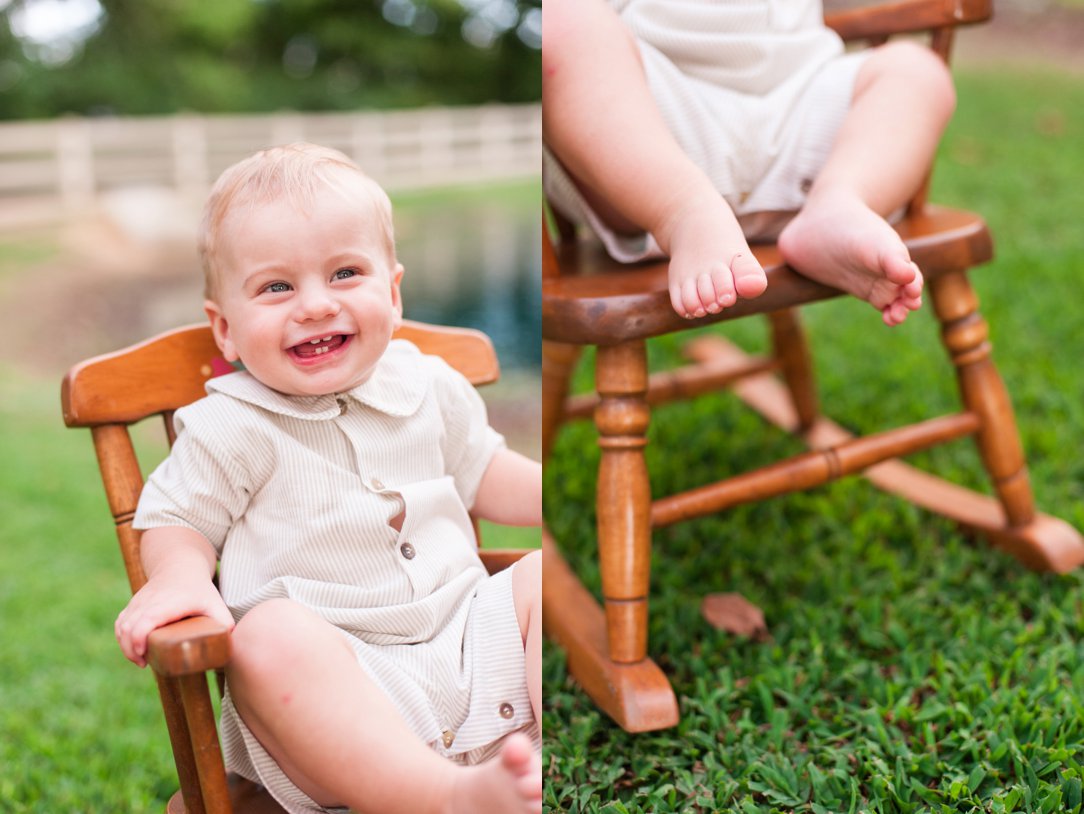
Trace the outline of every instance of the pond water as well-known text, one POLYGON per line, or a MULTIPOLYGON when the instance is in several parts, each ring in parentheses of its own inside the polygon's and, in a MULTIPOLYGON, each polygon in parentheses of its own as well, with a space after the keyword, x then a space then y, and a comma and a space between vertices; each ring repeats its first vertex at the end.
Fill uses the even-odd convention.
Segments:
POLYGON ((426 322, 474 327, 490 335, 504 370, 539 373, 541 354, 541 239, 537 188, 501 189, 491 196, 472 191, 457 196, 450 193, 423 200, 406 199, 396 205, 397 250, 405 271, 402 289, 406 317, 426 322))

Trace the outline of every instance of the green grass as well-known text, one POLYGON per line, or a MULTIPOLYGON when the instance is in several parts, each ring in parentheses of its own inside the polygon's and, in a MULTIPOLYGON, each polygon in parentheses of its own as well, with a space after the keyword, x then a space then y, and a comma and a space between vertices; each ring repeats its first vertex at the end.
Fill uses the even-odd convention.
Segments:
MULTIPOLYGON (((545 809, 552 812, 1011 812, 1079 811, 1084 773, 1084 608, 1084 573, 1059 577, 1032 573, 946 522, 878 492, 859 479, 661 530, 654 535, 649 652, 674 683, 682 718, 676 729, 630 736, 604 717, 570 680, 561 652, 547 643, 544 662, 545 809), (736 590, 766 611, 772 641, 759 644, 710 629, 698 615, 704 593, 736 590)), ((1012 392, 1040 508, 1084 529, 1084 377, 1079 289, 1084 279, 1084 81, 1056 76, 999 73, 958 75, 959 109, 940 152, 932 200, 983 212, 997 241, 997 259, 972 275, 989 323, 998 365, 1012 392)), ((808 308, 803 316, 814 347, 823 409, 846 426, 865 432, 956 409, 955 384, 930 314, 921 312, 900 328, 887 331, 864 303, 839 300, 808 308)), ((653 493, 663 495, 769 462, 800 447, 724 394, 656 410, 648 437, 653 493)), ((592 591, 598 589, 591 490, 598 456, 593 429, 583 423, 566 427, 546 472, 547 523, 592 591)), ((969 485, 989 491, 973 447, 965 440, 913 459, 969 485)), ((659 340, 650 347, 653 364, 679 360, 679 341, 659 340)), ((763 328, 750 322, 723 331, 755 346, 764 346, 763 328)), ((590 361, 579 374, 578 387, 590 387, 590 361)))
POLYGON ((125 663, 112 637, 112 623, 129 592, 87 432, 65 431, 60 419, 57 382, 51 388, 3 370, 3 398, 0 402, 0 444, 6 460, 0 474, 0 634, 0 812, 122 812, 161 809, 173 782, 168 742, 151 676, 125 663))
POLYGON ((463 184, 447 187, 397 191, 390 194, 393 206, 397 210, 403 206, 422 209, 429 208, 437 209, 450 206, 460 207, 470 204, 494 204, 502 206, 518 206, 540 203, 540 192, 534 184, 526 183, 521 179, 510 180, 489 182, 482 184, 463 184))
POLYGON ((54 257, 57 253, 56 238, 44 230, 36 232, 32 230, 28 233, 0 235, 0 284, 22 272, 26 267, 42 263, 54 257))

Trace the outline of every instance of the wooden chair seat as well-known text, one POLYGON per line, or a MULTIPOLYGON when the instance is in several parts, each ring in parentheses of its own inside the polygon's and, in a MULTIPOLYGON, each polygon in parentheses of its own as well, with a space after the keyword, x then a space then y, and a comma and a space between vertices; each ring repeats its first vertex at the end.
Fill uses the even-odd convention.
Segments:
MULTIPOLYGON (((286 811, 262 787, 235 774, 230 773, 227 777, 229 801, 233 814, 282 814, 286 811)), ((194 814, 185 805, 182 792, 178 791, 170 799, 166 808, 166 814, 194 814)))
MULTIPOLYGON (((837 296, 843 293, 795 273, 782 262, 775 244, 753 244, 752 249, 768 275, 768 289, 759 298, 744 300, 718 314, 690 321, 678 316, 670 305, 666 259, 635 265, 622 264, 609 258, 598 242, 569 243, 558 246, 558 263, 563 268, 576 268, 576 274, 546 277, 542 288, 543 338, 573 344, 608 344, 662 335, 700 326, 794 307, 837 296)), ((908 214, 895 226, 928 281, 955 269, 972 267, 990 260, 993 253, 991 237, 983 219, 976 213, 928 205, 922 212, 908 214)))

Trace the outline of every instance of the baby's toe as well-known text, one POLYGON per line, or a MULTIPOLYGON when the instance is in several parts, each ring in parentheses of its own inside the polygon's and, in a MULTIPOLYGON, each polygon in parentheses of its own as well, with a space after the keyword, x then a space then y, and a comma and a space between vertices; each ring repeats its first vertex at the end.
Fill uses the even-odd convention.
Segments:
POLYGON ((915 299, 920 297, 924 287, 924 279, 922 274, 917 265, 911 263, 915 273, 915 277, 911 282, 902 286, 901 291, 902 296, 909 299, 915 299))
POLYGON ((500 755, 502 764, 512 773, 518 775, 533 774, 532 769, 537 761, 530 739, 522 733, 516 733, 507 737, 503 744, 500 755))
POLYGON ((866 298, 871 305, 878 310, 884 312, 898 299, 900 289, 896 286, 887 284, 883 281, 877 281, 870 290, 866 298))
POLYGON ((671 284, 669 288, 670 299, 674 311, 680 316, 687 318, 691 317, 685 306, 683 298, 681 285, 677 284, 671 284))
POLYGON ((767 280, 764 270, 754 256, 750 253, 741 253, 734 256, 731 261, 730 268, 736 293, 743 298, 753 298, 763 293, 767 286, 767 280))
POLYGON ((912 262, 906 249, 901 244, 898 250, 887 252, 881 255, 880 262, 881 270, 887 280, 892 283, 899 286, 905 286, 912 283, 917 279, 921 288, 921 275, 916 264, 912 262))
POLYGON ((714 294, 713 299, 716 306, 713 311, 709 306, 709 311, 716 312, 732 305, 736 302, 737 296, 734 286, 734 281, 730 270, 721 264, 717 264, 712 270, 710 276, 714 294))
POLYGON ((705 315, 706 311, 701 301, 698 289, 698 278, 691 278, 684 281, 681 286, 681 300, 685 310, 684 311, 685 315, 690 318, 697 318, 705 315))
POLYGON ((906 318, 910 310, 898 300, 887 306, 883 311, 883 318, 886 325, 893 326, 901 324, 906 318))
POLYGON ((721 310, 712 275, 706 274, 702 274, 697 277, 696 283, 697 295, 701 305, 707 313, 716 313, 721 310))

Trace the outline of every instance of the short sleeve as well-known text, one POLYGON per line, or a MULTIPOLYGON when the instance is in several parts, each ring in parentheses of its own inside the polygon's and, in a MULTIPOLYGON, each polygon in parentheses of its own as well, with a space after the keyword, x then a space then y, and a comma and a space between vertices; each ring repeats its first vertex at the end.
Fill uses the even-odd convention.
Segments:
POLYGON ((433 358, 435 386, 444 422, 443 451, 446 474, 453 477, 456 489, 465 506, 469 509, 473 506, 481 481, 495 453, 506 445, 503 436, 489 425, 485 403, 474 386, 461 375, 441 360, 433 358))
POLYGON ((141 494, 133 524, 136 529, 144 530, 157 527, 178 526, 189 528, 204 535, 220 555, 228 531, 246 509, 253 490, 251 474, 237 448, 238 434, 219 431, 225 424, 204 405, 206 399, 176 412, 174 418, 177 437, 169 455, 150 475, 141 494))

